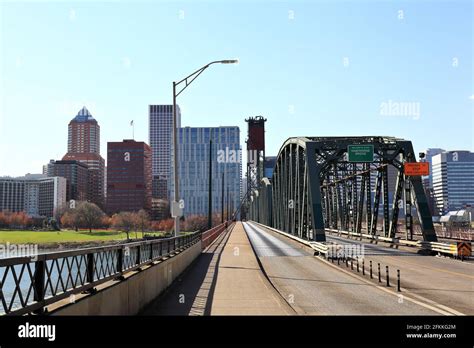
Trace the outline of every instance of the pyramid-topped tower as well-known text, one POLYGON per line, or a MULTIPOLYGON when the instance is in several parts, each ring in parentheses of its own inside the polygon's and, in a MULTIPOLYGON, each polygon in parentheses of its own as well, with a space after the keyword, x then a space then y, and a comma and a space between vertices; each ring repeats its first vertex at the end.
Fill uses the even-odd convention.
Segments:
POLYGON ((100 153, 100 126, 86 107, 84 106, 69 123, 68 128, 68 151, 62 160, 75 160, 87 165, 89 169, 88 192, 88 200, 99 205, 102 209, 104 206, 104 201, 105 189, 104 185, 105 177, 105 162, 100 153))

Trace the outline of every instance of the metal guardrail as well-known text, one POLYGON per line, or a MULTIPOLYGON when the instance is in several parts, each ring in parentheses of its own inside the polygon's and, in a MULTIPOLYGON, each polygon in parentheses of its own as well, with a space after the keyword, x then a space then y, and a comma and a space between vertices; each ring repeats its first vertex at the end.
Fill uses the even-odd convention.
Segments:
POLYGON ((291 234, 287 233, 266 225, 264 225, 258 222, 252 220, 248 222, 251 222, 271 230, 275 232, 285 236, 308 246, 320 254, 326 255, 328 253, 329 249, 328 245, 325 244, 320 242, 315 242, 302 239, 291 234))
POLYGON ((44 312, 44 307, 72 295, 87 291, 93 291, 96 286, 110 280, 119 278, 126 273, 136 270, 146 265, 169 256, 194 244, 201 240, 201 233, 196 232, 182 236, 170 238, 127 243, 118 245, 80 249, 36 255, 29 257, 16 257, 4 259, 0 259, 0 315, 21 315, 31 313, 40 314, 44 312))
MULTIPOLYGON (((379 241, 392 244, 397 247, 400 245, 414 247, 453 256, 458 256, 457 245, 452 243, 431 242, 419 241, 410 241, 397 238, 390 238, 368 234, 361 234, 352 232, 333 229, 326 229, 326 231, 343 235, 353 236, 353 237, 370 239, 376 243, 379 241)), ((267 228, 306 245, 310 247, 320 254, 328 256, 333 246, 324 243, 308 241, 300 238, 293 235, 259 223, 255 221, 251 221, 254 223, 267 228)))
POLYGON ((326 231, 333 233, 351 236, 361 238, 365 238, 377 242, 379 241, 389 243, 397 246, 400 245, 412 246, 417 247, 421 247, 420 241, 410 241, 397 238, 391 238, 375 235, 369 234, 365 234, 361 233, 361 234, 353 232, 334 229, 326 229, 326 231))
POLYGON ((325 229, 329 232, 361 238, 365 238, 374 241, 377 243, 379 241, 392 244, 397 247, 400 245, 405 246, 416 247, 425 250, 436 252, 442 254, 454 256, 458 256, 457 244, 455 243, 430 242, 424 241, 413 241, 405 240, 397 238, 389 238, 375 235, 367 234, 360 234, 352 232, 333 229, 325 229))
POLYGON ((455 244, 444 243, 432 242, 420 242, 421 246, 423 249, 432 251, 437 252, 443 254, 449 254, 455 256, 457 256, 457 245, 455 244))

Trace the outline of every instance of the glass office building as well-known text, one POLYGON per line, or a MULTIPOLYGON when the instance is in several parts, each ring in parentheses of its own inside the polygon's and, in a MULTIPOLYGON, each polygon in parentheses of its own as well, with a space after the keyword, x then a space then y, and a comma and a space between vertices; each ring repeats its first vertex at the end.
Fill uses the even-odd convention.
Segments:
POLYGON ((447 151, 432 157, 432 164, 433 190, 435 202, 438 212, 442 215, 449 211, 458 210, 470 205, 474 205, 474 153, 469 151, 447 151))
MULTIPOLYGON (((184 199, 184 217, 191 215, 208 215, 209 187, 210 140, 212 139, 212 178, 212 213, 221 213, 222 207, 222 174, 224 174, 224 211, 228 205, 231 212, 235 211, 240 206, 241 184, 241 175, 242 171, 241 162, 240 129, 236 126, 229 127, 186 127, 178 129, 178 166, 180 199, 184 199)), ((174 200, 174 182, 170 179, 170 199, 174 200)), ((173 151, 171 153, 171 178, 173 178, 173 151)))
MULTIPOLYGON (((152 174, 153 178, 152 191, 154 197, 167 200, 168 196, 170 173, 170 153, 172 144, 173 116, 173 105, 149 105, 149 144, 152 150, 152 174)), ((177 126, 179 129, 181 122, 181 114, 179 106, 177 106, 177 126)))

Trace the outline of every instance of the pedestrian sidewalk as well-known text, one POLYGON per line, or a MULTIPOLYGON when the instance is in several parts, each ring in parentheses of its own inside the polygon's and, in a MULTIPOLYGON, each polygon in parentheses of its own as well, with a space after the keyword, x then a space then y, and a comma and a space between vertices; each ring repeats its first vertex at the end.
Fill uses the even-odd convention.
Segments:
POLYGON ((140 315, 247 315, 285 315, 294 314, 293 310, 280 296, 265 277, 261 270, 241 222, 237 222, 221 234, 177 280, 159 297, 144 310, 140 315))
POLYGON ((241 222, 237 222, 230 234, 221 255, 217 268, 217 276, 215 288, 212 298, 210 315, 284 315, 295 314, 291 308, 281 297, 268 281, 260 268, 247 235, 241 222))

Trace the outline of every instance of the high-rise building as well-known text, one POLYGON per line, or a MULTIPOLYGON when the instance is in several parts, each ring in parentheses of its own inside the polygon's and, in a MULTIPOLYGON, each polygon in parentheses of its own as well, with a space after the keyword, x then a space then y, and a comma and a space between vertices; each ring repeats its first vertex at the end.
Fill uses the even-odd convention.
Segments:
POLYGON ((439 148, 428 148, 425 153, 425 158, 424 160, 429 163, 429 175, 425 178, 428 180, 423 182, 426 183, 430 189, 431 188, 433 187, 432 167, 432 158, 437 155, 441 153, 446 151, 446 150, 439 148))
POLYGON ((55 217, 66 203, 66 179, 62 177, 46 177, 40 174, 35 175, 27 174, 26 176, 13 178, 11 177, 0 177, 0 211, 18 212, 23 211, 33 217, 55 217))
MULTIPOLYGON (((184 200, 184 215, 208 215, 209 187, 209 157, 210 139, 212 139, 212 209, 212 213, 220 213, 222 209, 222 173, 224 173, 224 211, 228 207, 231 212, 235 211, 240 203, 242 170, 241 161, 240 130, 237 126, 231 127, 186 127, 178 129, 178 172, 180 199, 184 200)), ((170 199, 174 201, 174 181, 170 180, 170 199)), ((171 177, 173 177, 173 167, 171 167, 171 177)), ((173 152, 170 160, 173 161, 173 152)))
POLYGON ((70 121, 68 128, 68 151, 62 160, 73 160, 78 161, 87 165, 89 169, 88 182, 88 200, 98 205, 99 207, 104 208, 104 204, 105 188, 104 184, 105 176, 105 162, 100 153, 100 127, 98 123, 92 116, 85 106, 83 107, 76 116, 75 118, 70 121))
MULTIPOLYGON (((170 155, 173 139, 173 105, 149 105, 149 143, 152 150, 152 164, 153 186, 153 197, 164 199, 168 200, 169 183, 171 170, 170 155)), ((178 105, 176 110, 177 118, 177 127, 181 127, 181 113, 178 105)))
POLYGON ((474 153, 469 151, 446 151, 432 157, 433 190, 435 202, 438 211, 441 215, 454 210, 459 210, 465 207, 474 205, 474 153))
POLYGON ((47 172, 47 176, 52 177, 57 176, 66 178, 67 182, 67 193, 66 198, 68 202, 72 200, 79 201, 86 201, 88 196, 88 178, 89 170, 87 165, 78 161, 73 160, 67 161, 57 161, 51 160, 49 164, 46 165, 48 169, 47 172))
POLYGON ((137 211, 141 209, 151 211, 152 195, 152 170, 151 166, 152 160, 152 152, 150 146, 143 142, 139 142, 132 140, 125 140, 122 142, 108 142, 107 161, 107 212, 111 214, 123 211, 137 211))

